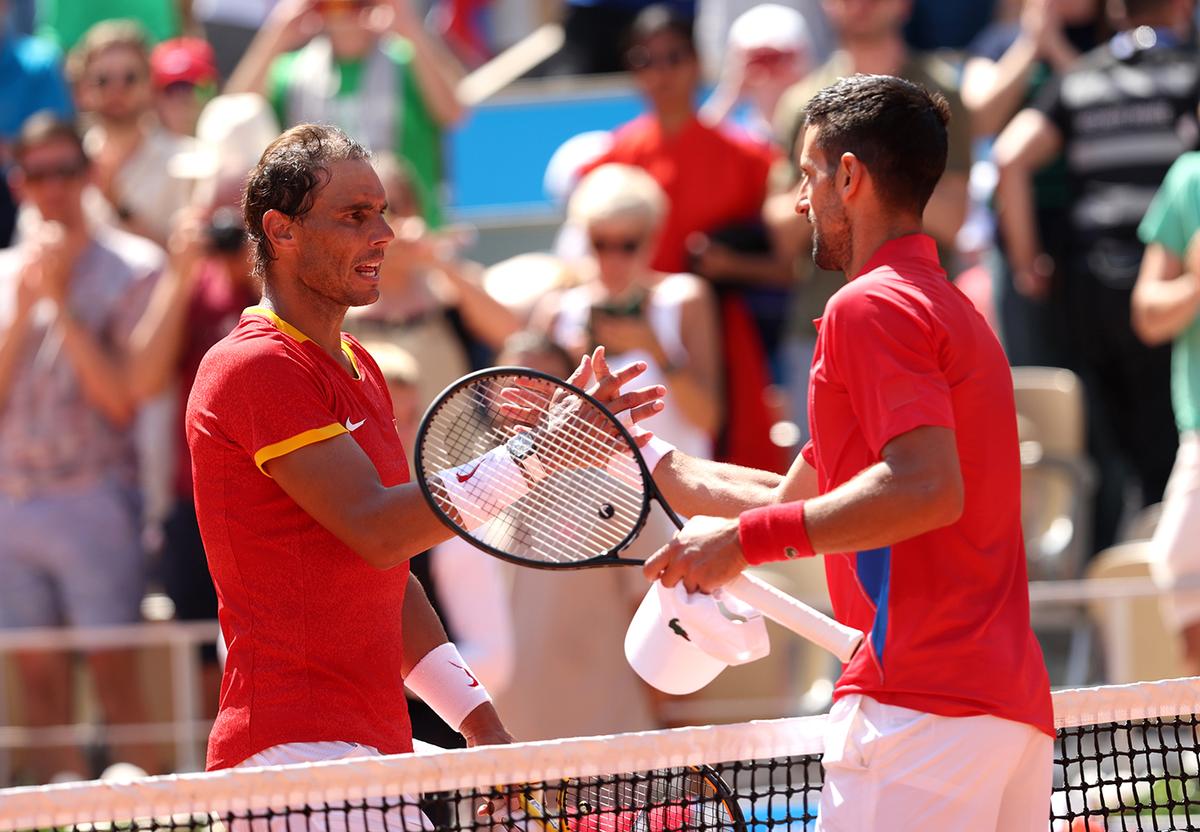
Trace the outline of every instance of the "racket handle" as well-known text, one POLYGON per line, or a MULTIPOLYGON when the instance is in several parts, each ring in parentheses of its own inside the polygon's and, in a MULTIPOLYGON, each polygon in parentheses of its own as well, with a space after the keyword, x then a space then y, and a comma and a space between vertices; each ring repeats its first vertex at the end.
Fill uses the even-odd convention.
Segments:
POLYGON ((760 578, 744 573, 722 589, 739 600, 757 609, 766 617, 832 653, 843 663, 848 662, 865 636, 861 631, 844 625, 785 593, 760 578))

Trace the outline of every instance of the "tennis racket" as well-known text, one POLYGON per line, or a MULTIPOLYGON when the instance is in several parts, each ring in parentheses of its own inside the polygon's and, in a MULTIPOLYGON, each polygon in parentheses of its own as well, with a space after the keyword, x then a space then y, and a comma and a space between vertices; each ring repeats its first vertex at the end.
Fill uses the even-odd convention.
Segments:
MULTIPOLYGON (((653 497, 678 529, 684 525, 658 490, 630 432, 611 412, 587 393, 555 377, 526 368, 499 367, 468 374, 441 393, 422 418, 415 444, 417 480, 431 508, 450 529, 487 553, 518 564, 549 569, 569 569, 645 563, 621 554, 645 526, 653 497)), ((863 637, 861 632, 839 623, 751 575, 743 574, 722 589, 847 662, 863 637)))
POLYGON ((516 832, 689 832, 747 832, 744 817, 732 791, 716 770, 708 766, 689 766, 630 774, 565 779, 557 783, 497 789, 496 794, 519 808, 517 814, 508 810, 495 813, 498 820, 516 832))

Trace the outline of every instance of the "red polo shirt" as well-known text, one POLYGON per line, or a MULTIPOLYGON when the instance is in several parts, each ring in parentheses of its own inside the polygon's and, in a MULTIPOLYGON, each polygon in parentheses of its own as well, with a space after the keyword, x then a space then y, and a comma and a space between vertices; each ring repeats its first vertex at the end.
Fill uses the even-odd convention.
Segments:
POLYGON ((869 634, 866 643, 846 666, 836 686, 835 699, 856 692, 886 703, 947 716, 991 715, 1026 723, 1054 736, 1048 674, 1030 623, 1027 577, 1020 511, 1020 465, 1011 371, 997 339, 967 298, 945 278, 932 238, 912 234, 881 245, 861 273, 832 297, 820 322, 809 392, 811 441, 804 449, 805 458, 817 471, 821 493, 828 492, 880 460, 883 447, 894 438, 923 425, 954 429, 962 468, 965 502, 962 518, 950 525, 878 550, 825 555, 827 577, 836 618, 869 634))
POLYGON ((606 163, 621 163, 644 168, 666 192, 669 204, 653 266, 657 270, 672 273, 689 270, 686 238, 694 232, 711 232, 730 225, 759 220, 767 191, 767 181, 774 154, 770 149, 730 135, 719 129, 707 127, 694 118, 675 134, 666 135, 653 115, 643 115, 615 131, 613 148, 585 168, 589 170, 606 163))
POLYGON ((383 376, 365 349, 347 335, 342 346, 357 368, 354 376, 300 332, 264 308, 247 309, 234 331, 210 350, 201 363, 187 406, 187 435, 192 455, 197 516, 219 602, 219 618, 228 649, 218 714, 209 739, 207 768, 228 768, 271 746, 290 742, 341 741, 370 745, 387 754, 411 751, 411 734, 403 687, 401 613, 409 573, 407 564, 383 571, 375 569, 307 514, 262 469, 267 462, 310 444, 349 432, 374 464, 385 487, 407 482, 408 470, 383 376))

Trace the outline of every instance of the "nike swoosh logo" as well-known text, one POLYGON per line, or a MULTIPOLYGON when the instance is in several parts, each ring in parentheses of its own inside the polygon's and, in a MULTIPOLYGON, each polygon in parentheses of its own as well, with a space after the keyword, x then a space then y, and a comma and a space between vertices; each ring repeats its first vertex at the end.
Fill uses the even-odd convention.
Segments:
POLYGON ((475 467, 465 474, 461 473, 456 474, 459 483, 464 483, 471 479, 482 464, 481 462, 475 465, 475 467))
POLYGON ((467 668, 453 662, 449 662, 454 666, 462 670, 470 680, 470 683, 468 687, 474 688, 479 686, 479 682, 467 668))
POLYGON ((353 432, 362 426, 365 422, 365 418, 357 422, 353 422, 348 417, 344 425, 348 432, 353 432))

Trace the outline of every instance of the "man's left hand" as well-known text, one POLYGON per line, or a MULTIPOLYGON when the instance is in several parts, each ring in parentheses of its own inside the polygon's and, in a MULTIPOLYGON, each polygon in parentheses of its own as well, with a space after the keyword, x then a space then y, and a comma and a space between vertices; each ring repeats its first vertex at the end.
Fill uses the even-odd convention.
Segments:
POLYGON ((688 591, 710 593, 733 581, 747 566, 738 535, 738 519, 697 516, 690 519, 671 541, 655 553, 644 565, 643 571, 648 581, 660 580, 668 588, 682 581, 688 591))

